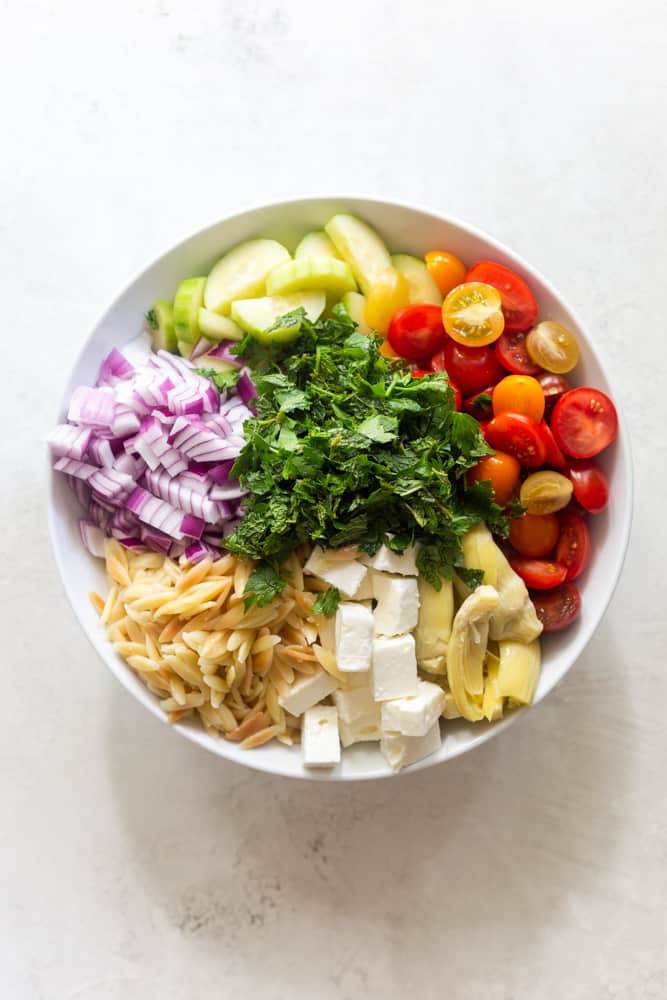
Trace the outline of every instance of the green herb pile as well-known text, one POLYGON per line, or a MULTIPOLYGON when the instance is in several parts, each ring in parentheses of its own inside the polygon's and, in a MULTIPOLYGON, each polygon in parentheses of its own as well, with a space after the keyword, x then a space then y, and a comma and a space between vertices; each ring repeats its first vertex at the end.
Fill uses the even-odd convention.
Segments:
POLYGON ((480 582, 481 572, 462 567, 461 536, 481 519, 495 532, 506 535, 509 521, 501 508, 491 501, 490 483, 467 487, 464 473, 489 451, 473 417, 455 411, 453 393, 444 372, 414 379, 406 367, 380 356, 380 338, 361 335, 342 308, 335 307, 333 317, 313 324, 303 315, 298 339, 288 344, 263 345, 247 337, 237 351, 252 368, 257 392, 257 416, 245 423, 246 444, 232 471, 249 491, 242 523, 225 541, 226 548, 242 557, 260 561, 246 587, 254 602, 266 605, 283 587, 280 565, 298 545, 308 540, 330 548, 357 544, 371 555, 382 543, 399 552, 419 541, 418 569, 435 588, 456 573, 473 586, 480 582))

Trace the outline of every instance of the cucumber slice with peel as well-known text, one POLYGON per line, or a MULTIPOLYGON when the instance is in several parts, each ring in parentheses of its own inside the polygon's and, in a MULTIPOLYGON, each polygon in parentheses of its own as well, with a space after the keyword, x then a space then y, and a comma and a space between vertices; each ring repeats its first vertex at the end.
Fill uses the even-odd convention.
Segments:
POLYGON ((147 320, 151 333, 153 351, 164 350, 174 354, 177 350, 177 341, 174 327, 173 304, 164 300, 156 300, 148 313, 147 320))
POLYGON ((201 307, 198 314, 199 328, 202 335, 211 341, 232 340, 239 341, 243 339, 244 333, 233 320, 227 316, 223 316, 201 307))
POLYGON ((178 288, 174 301, 173 312, 175 333, 178 340, 188 341, 193 344, 198 340, 200 334, 198 318, 198 313, 203 302, 204 290, 206 283, 206 277, 197 277, 184 280, 178 288))
POLYGON ((189 359, 191 353, 194 348, 195 344, 188 340, 178 339, 177 342, 177 351, 183 358, 189 359))
POLYGON ((345 214, 333 216, 324 227, 327 234, 331 239, 340 255, 350 266, 355 277, 363 292, 367 294, 383 272, 391 265, 389 252, 379 235, 365 223, 353 216, 345 214))
POLYGON ((346 292, 356 290, 356 284, 350 266, 343 261, 332 258, 314 257, 304 257, 285 262, 270 272, 265 283, 268 295, 289 294, 306 290, 322 290, 339 297, 346 292))
POLYGON ((291 258, 286 248, 276 241, 268 239, 256 239, 241 244, 235 247, 226 254, 214 265, 207 280, 204 301, 205 309, 228 316, 234 300, 251 298, 263 295, 266 290, 265 285, 267 276, 272 269, 291 258))
POLYGON ((240 366, 240 362, 236 364, 208 354, 198 356, 194 362, 197 368, 211 369, 221 373, 233 370, 238 370, 240 366))
POLYGON ((341 259, 333 243, 328 235, 323 231, 316 231, 306 234, 298 245, 294 255, 296 259, 303 257, 325 257, 337 259, 341 259))
POLYGON ((357 324, 358 332, 366 335, 370 334, 372 330, 365 321, 366 297, 360 293, 351 291, 343 295, 341 301, 350 318, 357 324))
POLYGON ((391 265, 405 277, 409 286, 409 304, 430 304, 442 306, 443 297, 430 274, 424 261, 416 257, 404 254, 399 254, 391 257, 391 265))
POLYGON ((298 336, 301 324, 297 320, 292 324, 281 324, 279 329, 272 331, 271 329, 281 317, 300 308, 304 309, 307 317, 314 323, 324 311, 327 297, 323 291, 310 291, 289 295, 271 296, 241 300, 233 303, 231 309, 232 319, 245 331, 264 343, 278 342, 288 342, 298 336))

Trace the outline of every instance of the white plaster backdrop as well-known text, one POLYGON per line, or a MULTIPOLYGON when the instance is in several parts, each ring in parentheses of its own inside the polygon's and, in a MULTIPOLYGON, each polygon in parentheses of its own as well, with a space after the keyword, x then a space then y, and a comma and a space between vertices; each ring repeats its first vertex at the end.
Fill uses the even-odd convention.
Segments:
POLYGON ((0 749, 0 953, 4 996, 17 1000, 196 998, 230 990, 260 1000, 300 993, 321 1000, 393 996, 644 1000, 666 996, 665 616, 665 269, 667 116, 667 16, 662 1, 455 3, 121 0, 105 5, 77 0, 6 0, 0 15, 0 280, 2 291, 2 502, 4 555, 0 586, 4 691, 0 749), (569 677, 549 699, 498 740, 446 766, 390 782, 351 787, 292 783, 237 769, 186 744, 146 715, 109 677, 80 634, 54 573, 45 526, 43 443, 64 378, 86 333, 113 295, 143 263, 182 235, 247 203, 319 191, 360 192, 421 202, 466 219, 511 245, 553 280, 593 329, 632 427, 637 477, 635 528, 625 573, 602 627, 569 677))

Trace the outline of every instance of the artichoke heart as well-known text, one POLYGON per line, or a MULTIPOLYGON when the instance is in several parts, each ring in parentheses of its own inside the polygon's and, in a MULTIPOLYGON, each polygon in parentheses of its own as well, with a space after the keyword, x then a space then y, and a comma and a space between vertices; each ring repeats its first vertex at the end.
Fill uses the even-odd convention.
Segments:
POLYGON ((442 580, 442 585, 439 591, 432 587, 425 578, 420 576, 418 582, 420 602, 418 623, 415 631, 416 653, 419 666, 424 670, 432 674, 444 674, 446 670, 447 647, 451 632, 454 613, 453 584, 448 580, 442 580))
POLYGON ((484 717, 480 696, 484 690, 484 665, 487 649, 490 617, 497 608, 499 597, 494 587, 482 585, 467 597, 455 615, 447 650, 447 673, 449 685, 456 707, 462 716, 470 721, 478 721, 484 717))

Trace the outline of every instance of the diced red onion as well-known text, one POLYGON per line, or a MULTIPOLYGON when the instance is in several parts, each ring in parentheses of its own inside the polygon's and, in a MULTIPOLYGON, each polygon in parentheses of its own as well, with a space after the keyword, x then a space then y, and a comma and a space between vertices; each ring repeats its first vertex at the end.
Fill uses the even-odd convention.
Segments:
POLYGON ((230 472, 236 459, 230 459, 210 468, 207 473, 210 480, 219 485, 225 485, 230 483, 230 472))
POLYGON ((57 426, 49 436, 48 441, 53 455, 81 461, 88 447, 93 433, 91 428, 83 428, 70 424, 63 424, 57 426))
POLYGON ((140 426, 140 421, 137 415, 130 409, 124 406, 117 405, 115 415, 111 427, 113 434, 119 438, 125 438, 137 432, 140 426))
POLYGON ((105 535, 96 524, 89 520, 83 519, 79 519, 79 530, 82 541, 87 550, 95 557, 104 557, 104 549, 105 535))
POLYGON ((98 380, 98 385, 103 384, 113 384, 116 379, 125 379, 131 376, 134 372, 134 367, 125 357, 122 353, 114 348, 104 360, 101 365, 98 380))
POLYGON ((211 357, 216 358, 232 365, 237 368, 241 367, 242 361, 234 354, 230 353, 230 347, 238 346, 236 341, 225 340, 217 343, 208 353, 211 357))
POLYGON ((87 463, 63 457, 59 459, 54 465, 54 469, 65 473, 83 481, 87 481, 98 471, 96 467, 87 463))
POLYGON ((100 438, 96 438, 91 441, 88 447, 86 457, 97 465, 104 468, 112 468, 115 464, 115 457, 108 439, 100 438))
POLYGON ((104 387, 96 388, 80 386, 73 391, 68 412, 68 420, 74 423, 94 427, 110 427, 114 418, 114 402, 113 395, 106 391, 104 387))
POLYGON ((190 360, 194 361, 202 355, 208 353, 213 353, 208 350, 214 343, 202 336, 197 342, 189 356, 190 360))
POLYGON ((199 541, 187 547, 184 554, 187 561, 192 564, 195 564, 210 556, 215 558, 218 554, 215 549, 199 541))
POLYGON ((195 539, 199 539, 204 531, 205 524, 203 520, 190 514, 186 514, 183 518, 180 525, 180 530, 182 534, 195 539))
POLYGON ((140 537, 122 537, 118 539, 124 547, 133 550, 144 550, 148 543, 143 541, 140 537))
POLYGON ((249 405, 253 399, 258 395, 249 373, 248 369, 244 368, 241 373, 236 386, 238 394, 246 405, 249 405))

